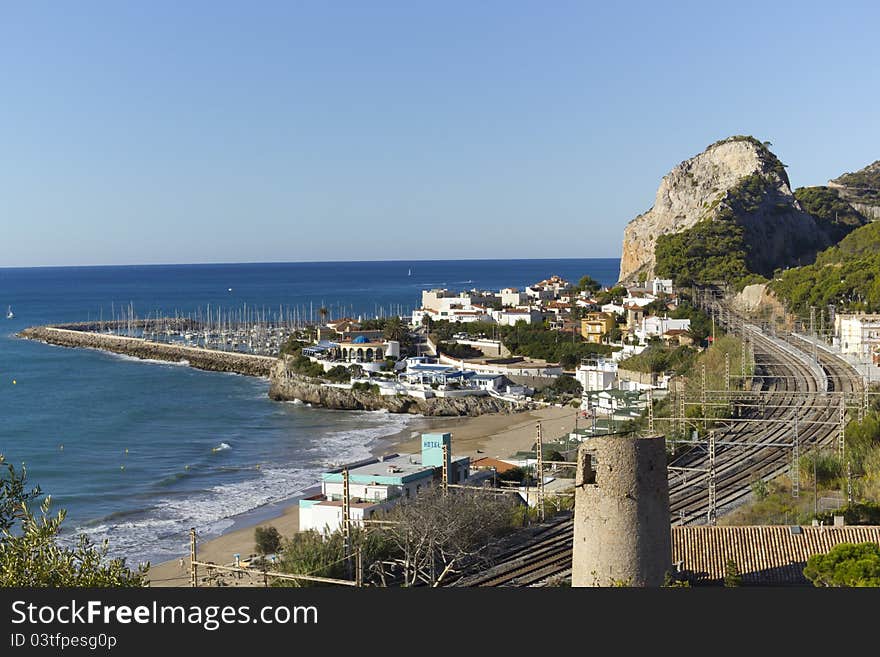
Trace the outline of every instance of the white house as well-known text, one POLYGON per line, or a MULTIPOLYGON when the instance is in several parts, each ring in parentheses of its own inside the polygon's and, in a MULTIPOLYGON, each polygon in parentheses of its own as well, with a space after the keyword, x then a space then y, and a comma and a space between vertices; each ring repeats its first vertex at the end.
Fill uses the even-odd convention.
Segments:
POLYGON ((613 388, 617 373, 618 367, 616 362, 602 358, 598 358, 594 361, 583 363, 577 368, 575 375, 576 380, 580 383, 584 391, 607 390, 613 388))
POLYGON ((836 314, 834 321, 834 343, 840 348, 843 353, 853 354, 862 359, 870 359, 873 352, 880 343, 880 314, 836 314))
POLYGON ((501 304, 504 307, 514 307, 522 305, 527 302, 528 296, 516 288, 503 288, 499 293, 501 304))
POLYGON ((543 320, 543 316, 541 312, 535 309, 529 308, 516 308, 514 309, 495 310, 490 311, 493 319, 500 325, 514 326, 518 321, 523 321, 527 324, 540 324, 543 320))
POLYGON ((651 283, 652 295, 657 296, 662 293, 662 294, 673 295, 673 283, 672 279, 662 279, 655 277, 651 283))
POLYGON ((672 330, 681 330, 686 331, 690 329, 691 323, 691 319, 671 319, 667 317, 650 316, 643 319, 641 329, 635 332, 639 339, 643 341, 650 337, 658 337, 672 330))
MULTIPOLYGON (((377 512, 390 508, 403 499, 413 496, 440 481, 443 463, 443 445, 447 447, 447 467, 450 483, 463 483, 469 476, 469 457, 452 457, 451 452, 451 433, 438 434, 422 434, 422 445, 421 454, 394 455, 353 463, 348 466, 350 519, 355 524, 361 524, 377 512)), ((299 501, 299 526, 302 531, 311 529, 328 534, 341 527, 343 518, 343 468, 338 468, 322 474, 321 493, 299 501)))

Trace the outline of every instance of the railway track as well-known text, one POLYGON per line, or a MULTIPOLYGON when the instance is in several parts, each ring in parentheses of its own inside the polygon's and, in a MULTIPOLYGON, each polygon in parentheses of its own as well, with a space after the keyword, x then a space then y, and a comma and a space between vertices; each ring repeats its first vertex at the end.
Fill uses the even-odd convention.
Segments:
MULTIPOLYGON (((747 418, 765 422, 731 423, 735 428, 716 430, 716 437, 721 444, 716 447, 715 472, 717 509, 722 513, 740 503, 751 493, 751 484, 757 479, 769 480, 791 469, 796 429, 799 454, 818 447, 836 446, 839 434, 839 407, 841 394, 852 397, 860 391, 861 377, 844 361, 820 350, 816 355, 820 370, 804 346, 809 344, 795 336, 785 335, 785 347, 759 331, 752 331, 749 336, 753 343, 756 365, 762 373, 762 390, 773 402, 762 415, 751 409, 747 418)), ((454 586, 540 586, 550 578, 564 577, 570 573, 574 520, 566 519, 556 523, 544 535, 537 535, 529 542, 500 557, 494 567, 454 582, 454 586)), ((708 472, 693 471, 684 476, 670 472, 670 502, 671 522, 685 524, 705 522, 709 511, 708 472)), ((686 467, 707 468, 708 450, 697 447, 672 463, 686 467)), ((730 329, 744 324, 736 317, 730 329)))

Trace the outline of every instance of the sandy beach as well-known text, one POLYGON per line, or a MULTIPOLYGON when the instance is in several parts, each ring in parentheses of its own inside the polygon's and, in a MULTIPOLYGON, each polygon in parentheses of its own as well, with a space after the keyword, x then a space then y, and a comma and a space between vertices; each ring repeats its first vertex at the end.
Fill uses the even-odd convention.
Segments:
MULTIPOLYGON (((535 411, 512 414, 498 414, 459 418, 418 418, 403 431, 379 440, 372 450, 375 455, 391 453, 416 453, 420 451, 420 433, 452 433, 453 454, 459 456, 504 458, 529 449, 534 445, 537 421, 542 422, 544 440, 549 442, 571 431, 575 424, 575 410, 571 408, 546 407, 535 411)), ((225 564, 231 563, 236 552, 244 559, 254 553, 254 527, 262 525, 274 525, 285 538, 298 531, 298 502, 284 507, 279 515, 247 526, 241 527, 198 545, 198 560, 225 564)), ((181 558, 154 565, 149 572, 150 586, 189 586, 189 554, 181 558)), ((234 582, 244 585, 262 585, 258 580, 234 582)))

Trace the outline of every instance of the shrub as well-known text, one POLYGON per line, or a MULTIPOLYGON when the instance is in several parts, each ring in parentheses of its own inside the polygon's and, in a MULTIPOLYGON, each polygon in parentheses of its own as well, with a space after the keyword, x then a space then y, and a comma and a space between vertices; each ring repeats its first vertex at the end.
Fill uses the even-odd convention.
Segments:
POLYGON ((262 555, 274 554, 278 552, 281 545, 281 536, 276 527, 271 526, 259 526, 255 528, 254 536, 257 552, 262 555))

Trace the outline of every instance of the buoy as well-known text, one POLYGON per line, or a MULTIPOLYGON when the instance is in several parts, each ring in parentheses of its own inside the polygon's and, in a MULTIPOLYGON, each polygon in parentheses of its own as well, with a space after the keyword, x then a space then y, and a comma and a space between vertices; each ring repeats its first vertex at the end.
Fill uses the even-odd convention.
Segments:
POLYGON ((121 468, 119 469, 124 471, 125 470, 125 466, 123 465, 121 465, 120 467, 121 468))

